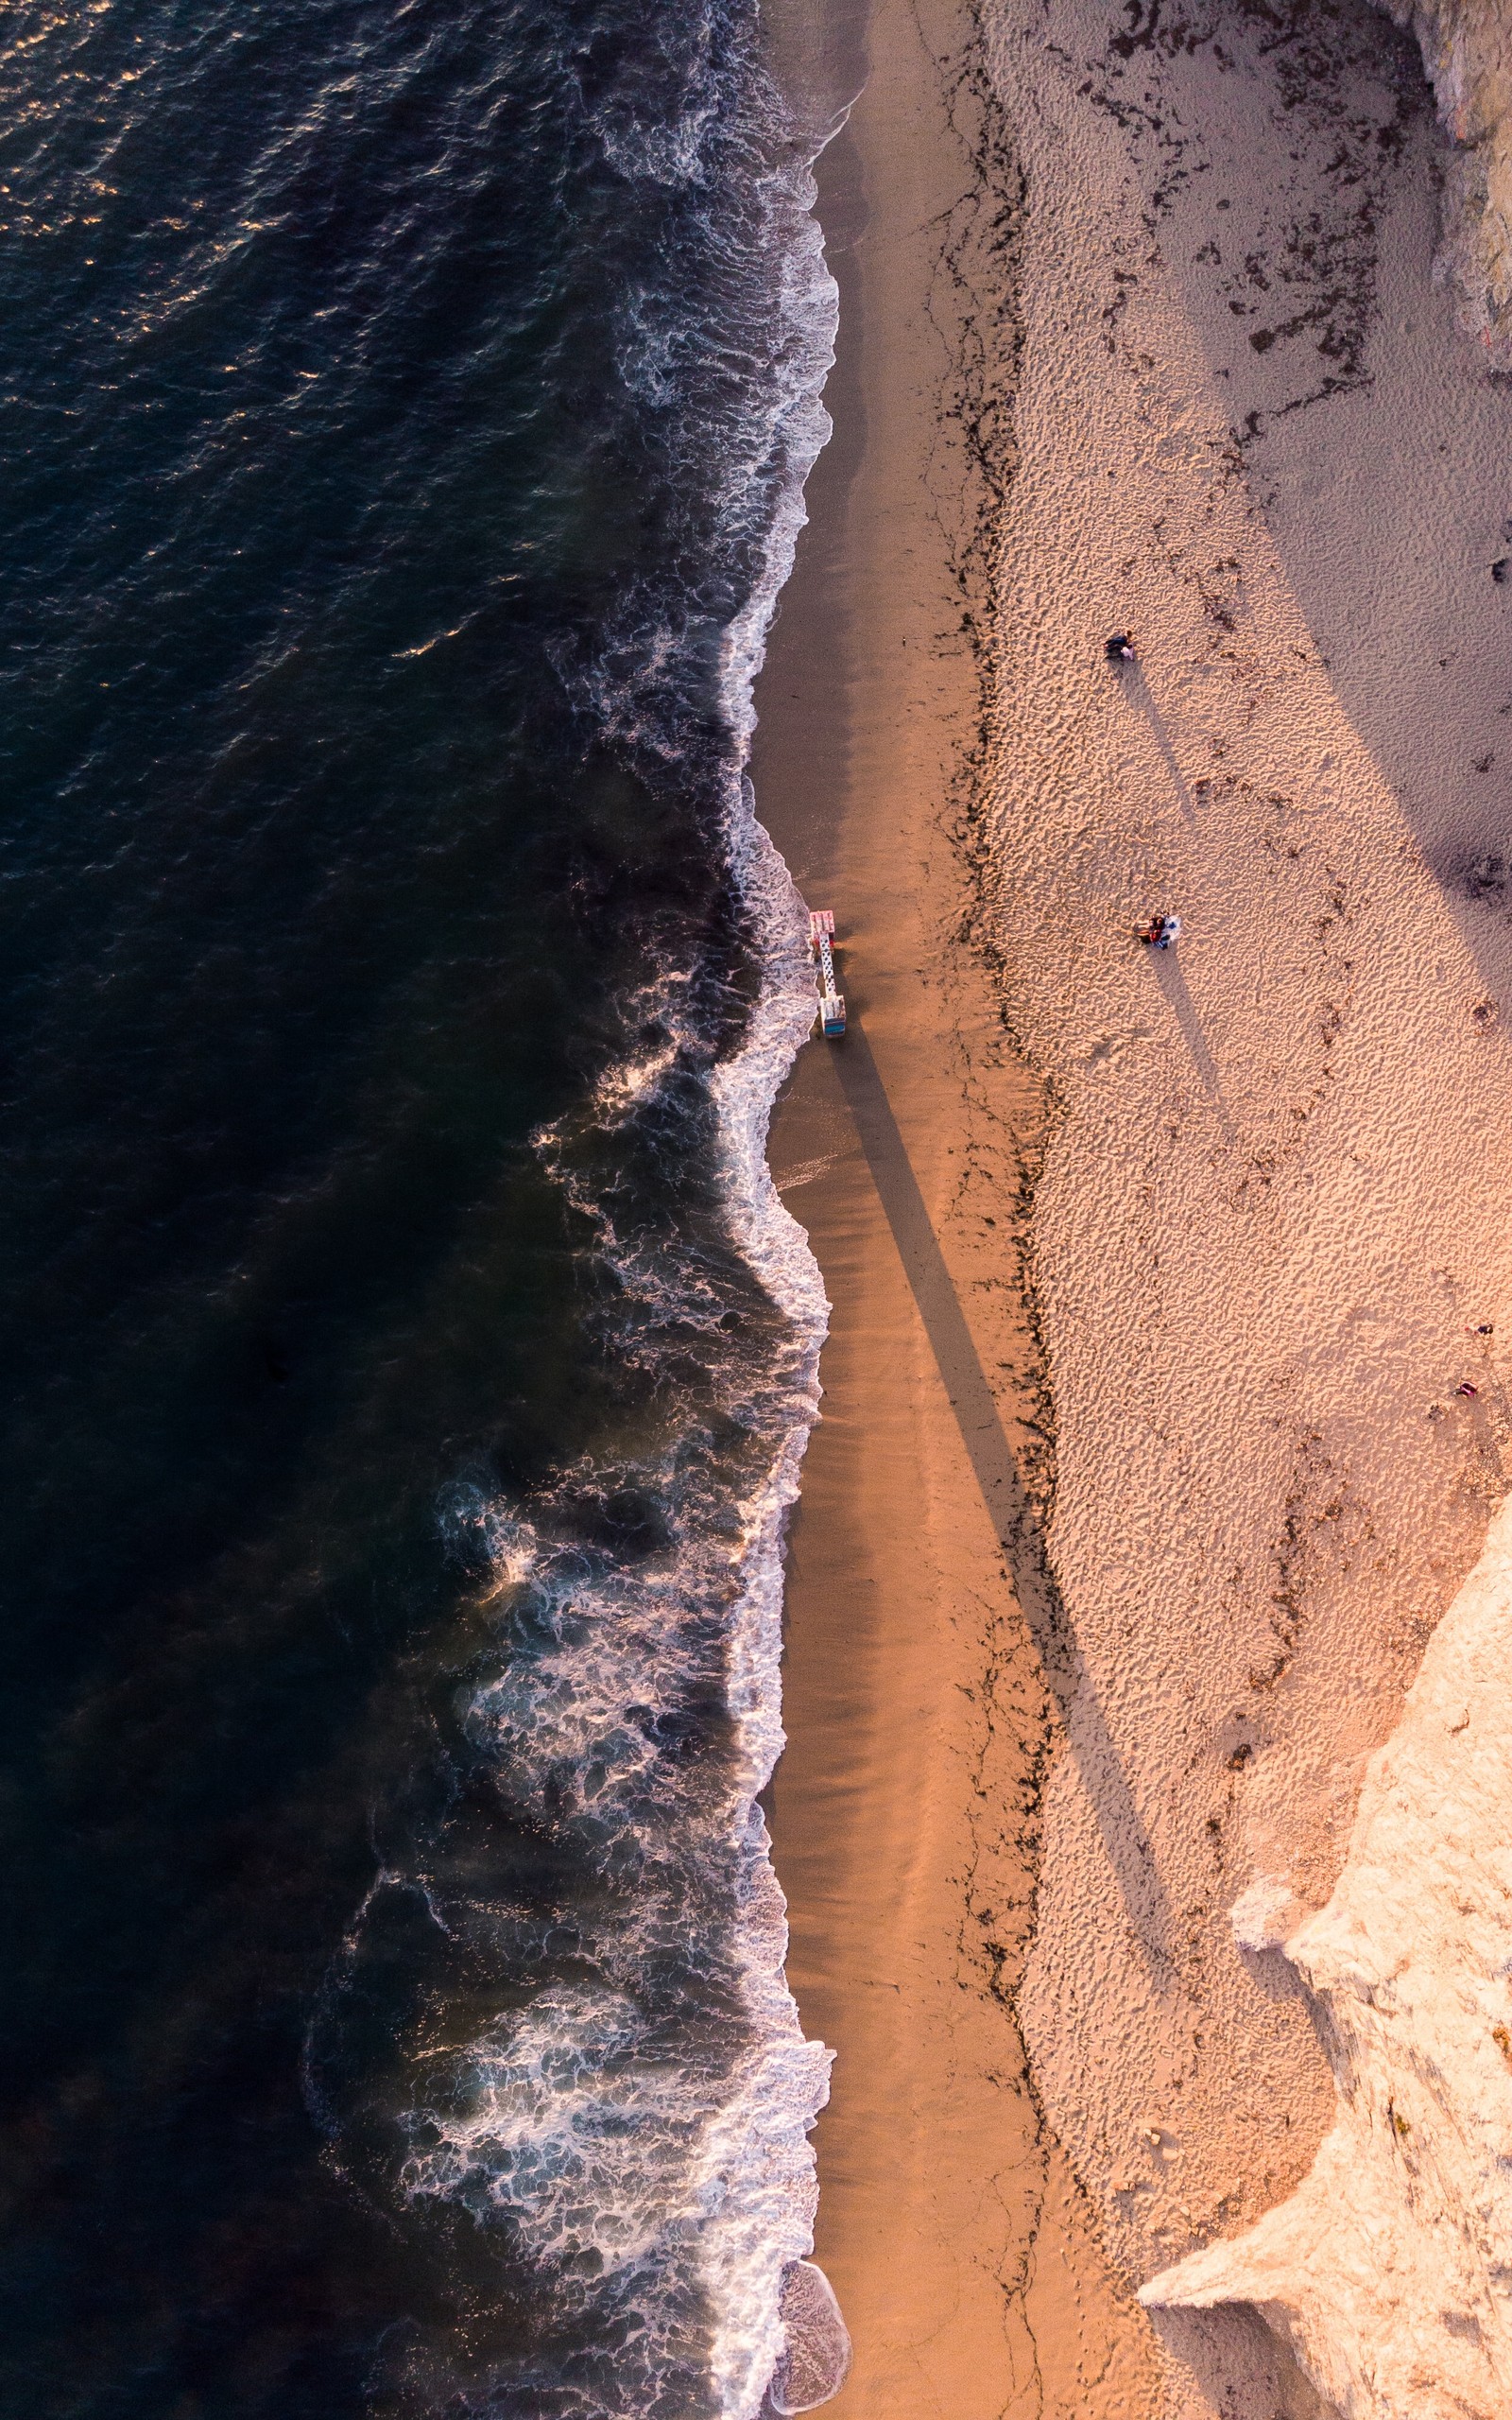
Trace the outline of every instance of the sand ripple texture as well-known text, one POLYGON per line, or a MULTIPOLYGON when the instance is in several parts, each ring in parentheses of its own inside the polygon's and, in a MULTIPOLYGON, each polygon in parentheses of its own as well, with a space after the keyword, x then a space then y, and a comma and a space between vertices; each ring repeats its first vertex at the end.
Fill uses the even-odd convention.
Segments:
POLYGON ((1145 2288, 1150 2306, 1254 2302, 1291 2338, 1309 2374, 1349 2420, 1495 2420, 1512 2406, 1512 2168, 1505 2152, 1512 2139, 1512 1851, 1506 1817, 1512 1757, 1512 1503, 1495 1520, 1485 1553, 1434 1637, 1396 1737, 1370 1765, 1344 1873, 1328 1906, 1287 1938, 1284 1952, 1318 2000, 1338 2079, 1340 2114, 1303 2186, 1246 2235, 1193 2256, 1145 2288))
MULTIPOLYGON (((1294 1894, 1289 1932, 1329 1903, 1344 1867, 1366 1764, 1395 1730, 1433 1633, 1475 1563, 1508 1485, 1512 1135, 1512 645, 1503 524, 1512 508, 1512 399, 1433 275, 1444 139, 1412 44, 1352 0, 1275 20, 1228 8, 1163 11, 1055 0, 1033 22, 997 10, 992 57, 1025 179, 1015 471, 1002 565, 1001 778, 991 815, 1010 1011, 1059 1107, 1034 1212, 1035 1270, 1058 1433, 1052 1553, 1074 1673, 1068 1747, 1048 1779, 1036 1940, 1020 2008, 1047 2117, 1075 2164, 1123 2273, 1139 2285, 1292 2202, 1339 2113, 1308 1995, 1284 1959, 1237 1946, 1229 1911, 1263 1883, 1294 1894), (1134 941, 1143 919, 1177 910, 1180 947, 1161 958, 1134 941), (1131 630, 1139 670, 1108 674, 1103 639, 1131 630)), ((1286 2340, 1236 2303, 1151 2314, 1167 2357, 1160 2420, 1273 2420, 1324 2409, 1286 2340)), ((1402 2159, 1448 2158, 1406 2030, 1383 2034, 1372 2093, 1406 2118, 1402 2159)), ((1493 2293, 1503 2222, 1468 2187, 1454 2207, 1493 2293)), ((1480 2047, 1476 2075, 1503 2093, 1489 2026, 1480 2047)), ((1482 2306, 1456 2285, 1443 2307, 1476 2318, 1482 2306)), ((1428 2410, 1419 2394, 1350 2412, 1428 2410)), ((1478 1956, 1476 1902, 1457 1956, 1478 1956)))

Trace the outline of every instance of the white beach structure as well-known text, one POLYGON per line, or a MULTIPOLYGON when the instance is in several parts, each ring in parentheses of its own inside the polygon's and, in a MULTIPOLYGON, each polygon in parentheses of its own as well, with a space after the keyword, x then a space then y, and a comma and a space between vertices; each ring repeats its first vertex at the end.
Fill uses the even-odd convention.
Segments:
POLYGON ((818 1011, 823 1033, 828 1038, 841 1038, 846 1030, 846 1011, 844 998, 838 992, 833 959, 834 916, 831 909, 811 910, 809 920, 810 941, 815 959, 820 994, 818 1011))

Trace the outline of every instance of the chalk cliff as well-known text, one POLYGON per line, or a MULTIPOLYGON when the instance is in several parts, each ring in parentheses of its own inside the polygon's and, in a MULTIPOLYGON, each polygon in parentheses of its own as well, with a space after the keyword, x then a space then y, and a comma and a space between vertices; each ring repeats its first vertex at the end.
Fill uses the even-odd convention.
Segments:
POLYGON ((1512 15, 1504 0, 1382 0, 1396 22, 1417 36, 1442 117, 1456 144, 1445 198, 1445 240, 1440 263, 1460 291, 1465 322, 1485 343, 1499 366, 1512 365, 1512 15))
MULTIPOLYGON (((1512 2405, 1512 1837, 1505 1809, 1512 1761, 1512 1497, 1493 1520, 1484 1554, 1435 1634, 1395 1735, 1369 1765, 1345 1867, 1330 1904, 1289 1934, 1283 1948, 1313 1994, 1337 2079, 1338 2116, 1301 2187, 1246 2234, 1191 2256, 1145 2286, 1141 2299, 1153 2308, 1253 2303, 1289 2342, 1316 2386, 1349 2420, 1502 2420, 1512 2405)), ((1269 1883, 1250 1890, 1235 1911, 1237 1936, 1252 1947, 1268 1940, 1266 1907, 1281 1921, 1285 1896, 1269 1883)))

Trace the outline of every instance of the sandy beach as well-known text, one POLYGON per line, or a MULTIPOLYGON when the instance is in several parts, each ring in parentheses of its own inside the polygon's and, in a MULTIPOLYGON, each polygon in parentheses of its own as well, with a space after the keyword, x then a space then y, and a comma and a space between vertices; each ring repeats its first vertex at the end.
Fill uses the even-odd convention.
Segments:
POLYGON ((1498 1357, 1512 1302, 1508 745, 1512 390, 1463 332, 1433 266, 1447 151, 1415 49, 1362 1, 1286 20, 1214 8, 1179 26, 1082 0, 988 12, 878 4, 833 22, 830 70, 862 97, 822 164, 821 214, 841 289, 841 354, 827 398, 836 424, 759 694, 758 803, 810 901, 836 908, 854 1029, 841 1051, 806 1053, 773 1130, 773 1167, 818 1253, 835 1312, 789 1569, 786 1751, 770 1799, 802 2016, 838 2053, 821 2128, 818 2244, 855 2338, 844 2413, 1313 2414, 1326 2410, 1315 2342, 1242 2301, 1142 2311, 1134 2290, 1288 2200, 1311 2168, 1337 2099, 1309 1994, 1279 1945, 1339 1881, 1364 1777, 1504 1493, 1509 1421, 1498 1357), (1157 959, 1133 935, 1159 911, 1181 915, 1179 947, 1157 959), (1126 628, 1139 666, 1111 675, 1102 642, 1126 628))
POLYGON ((837 2049, 833 2097, 817 2134, 822 2189, 816 2253, 841 2295, 856 2362, 836 2413, 1147 2412, 1155 2385, 1147 2325, 1108 2266, 1091 2214, 1037 2107, 1013 2008, 1031 1922, 1039 1803, 1053 1710, 1035 1634, 1045 1607, 1032 1600, 1047 1476, 1043 1395, 1016 1260, 1025 1177, 1044 1141, 1044 1091, 1009 1046, 987 958, 965 938, 975 896, 953 837, 980 781, 981 666, 962 614, 985 610, 978 518, 992 501, 959 433, 963 355, 981 378, 1003 376, 1002 216, 975 159, 992 130, 963 71, 981 60, 965 10, 885 4, 838 26, 866 88, 822 166, 821 213, 841 290, 841 354, 827 395, 836 431, 809 485, 810 522, 767 656, 754 769, 759 804, 810 901, 836 907, 851 1028, 842 1051, 807 1053, 777 1118, 771 1157, 786 1201, 808 1228, 834 1306, 822 1423, 809 1450, 789 1563, 785 1719, 790 1739, 770 1796, 777 1861, 793 1919, 790 1973, 807 2028, 837 2049))
MULTIPOLYGON (((1035 1951, 1021 2007, 1045 2105, 1094 2200, 1121 2272, 1152 2275, 1196 2242, 1233 2234, 1294 2189, 1333 2109, 1333 2082, 1286 1962, 1236 1948, 1229 1910, 1256 1886, 1316 1909, 1337 1879, 1367 1756, 1389 1735, 1428 1638, 1476 1555, 1506 1479, 1497 1334, 1508 1311, 1506 614, 1499 581, 1510 402, 1432 274, 1444 152, 1416 56, 1367 10, 1340 9, 1285 40, 1256 20, 1176 50, 1131 45, 1100 9, 1053 8, 1031 39, 1001 16, 994 60, 1029 184, 1058 206, 1025 214, 1019 473, 1005 527, 1003 723, 995 829, 1015 1013, 1062 1111, 1036 1201, 1034 1260, 1058 1438, 1052 1561, 1083 1666, 1073 1745, 1093 1706, 1141 1818, 1139 1841, 1078 1751, 1050 1781, 1035 1951), (1186 921, 1181 948, 1162 964, 1126 943, 1140 916, 1173 905, 1186 921), (1141 670, 1114 684, 1094 666, 1105 625, 1136 631, 1141 670)), ((1224 2313, 1160 2324, 1207 2393, 1227 2360, 1224 2313)))

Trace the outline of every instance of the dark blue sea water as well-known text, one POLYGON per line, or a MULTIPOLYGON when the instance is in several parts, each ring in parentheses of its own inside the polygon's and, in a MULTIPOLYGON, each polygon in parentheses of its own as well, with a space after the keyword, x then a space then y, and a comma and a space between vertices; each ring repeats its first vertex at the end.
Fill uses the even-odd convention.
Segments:
POLYGON ((823 1296, 761 1163, 766 1107, 813 1009, 792 889, 754 826, 741 771, 761 631, 790 554, 833 318, 800 135, 771 85, 749 0, 19 0, 0 34, 0 1445, 5 1478, 0 2411, 26 2420, 344 2420, 344 2415, 747 2415, 780 2352, 779 2287, 810 2238, 809 2123, 825 2073, 781 1982, 782 1915, 753 1801, 775 1752, 779 1530, 814 1402, 823 1296))

